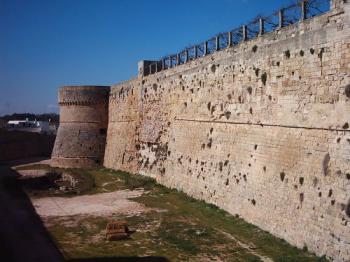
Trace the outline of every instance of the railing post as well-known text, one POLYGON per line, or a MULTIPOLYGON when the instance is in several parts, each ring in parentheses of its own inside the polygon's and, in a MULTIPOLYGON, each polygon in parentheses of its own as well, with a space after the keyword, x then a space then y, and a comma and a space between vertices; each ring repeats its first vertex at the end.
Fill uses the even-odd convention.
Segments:
POLYGON ((242 27, 243 38, 242 41, 246 41, 247 39, 247 27, 248 26, 244 25, 242 27))
POLYGON ((180 61, 180 54, 177 54, 176 59, 177 59, 176 66, 178 66, 180 61))
POLYGON ((215 40, 216 42, 216 50, 217 52, 220 48, 219 43, 219 37, 221 36, 216 36, 215 40))
POLYGON ((284 10, 282 9, 280 10, 279 11, 279 28, 282 28, 284 24, 284 10))
POLYGON ((169 68, 172 68, 172 56, 169 56, 169 68))
POLYGON ((301 6, 301 16, 300 20, 302 21, 306 19, 307 15, 307 5, 305 0, 303 0, 300 2, 301 6))
POLYGON ((232 46, 232 32, 230 32, 232 31, 228 32, 228 47, 232 46))
POLYGON ((189 58, 189 56, 188 49, 185 50, 186 64, 188 62, 189 58))
POLYGON ((166 69, 165 68, 165 62, 163 57, 161 61, 162 66, 162 70, 166 69))
POLYGON ((265 32, 264 24, 264 20, 265 19, 261 18, 259 20, 259 35, 262 36, 265 32))
POLYGON ((204 56, 208 54, 208 41, 205 41, 204 44, 204 56))
POLYGON ((195 45, 194 48, 194 58, 196 59, 198 56, 198 52, 197 45, 195 45))

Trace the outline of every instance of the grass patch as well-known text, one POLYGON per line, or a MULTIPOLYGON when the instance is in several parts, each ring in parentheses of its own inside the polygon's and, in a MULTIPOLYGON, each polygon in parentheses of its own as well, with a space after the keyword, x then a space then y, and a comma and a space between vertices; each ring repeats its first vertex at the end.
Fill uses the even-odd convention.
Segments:
POLYGON ((154 209, 152 211, 135 216, 128 217, 117 215, 110 217, 100 217, 64 218, 69 221, 78 220, 70 226, 64 221, 49 221, 48 229, 60 247, 67 259, 127 256, 161 256, 174 261, 190 260, 195 261, 211 260, 236 261, 261 261, 257 254, 269 257, 274 261, 328 261, 324 258, 316 257, 305 249, 301 250, 245 221, 224 211, 213 205, 192 198, 182 192, 159 185, 154 179, 138 175, 132 175, 125 172, 109 170, 103 168, 92 170, 81 170, 81 172, 89 174, 94 177, 95 184, 94 188, 88 191, 89 194, 126 189, 144 188, 148 193, 132 200, 154 209), (126 220, 130 228, 136 231, 129 240, 108 242, 104 238, 104 230, 108 220, 126 220), (252 250, 241 245, 237 240, 252 248, 252 250))

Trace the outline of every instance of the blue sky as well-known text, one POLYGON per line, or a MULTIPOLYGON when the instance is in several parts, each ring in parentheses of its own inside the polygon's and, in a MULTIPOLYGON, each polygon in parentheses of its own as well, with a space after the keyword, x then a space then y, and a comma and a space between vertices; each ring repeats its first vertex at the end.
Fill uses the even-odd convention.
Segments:
POLYGON ((176 0, 0 0, 0 115, 17 112, 43 113, 50 112, 57 112, 57 87, 65 85, 110 85, 137 75, 137 61, 144 59, 157 59, 167 54, 175 53, 192 44, 198 43, 218 33, 232 29, 260 14, 267 14, 292 1, 286 0, 176 0))

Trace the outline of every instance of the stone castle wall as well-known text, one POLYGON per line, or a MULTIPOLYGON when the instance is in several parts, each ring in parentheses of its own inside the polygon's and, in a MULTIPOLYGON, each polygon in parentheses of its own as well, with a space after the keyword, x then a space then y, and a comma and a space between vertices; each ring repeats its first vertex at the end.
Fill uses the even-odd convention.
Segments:
POLYGON ((146 77, 134 79, 111 87, 109 102, 109 118, 104 163, 106 167, 144 174, 155 178, 164 185, 181 190, 194 197, 216 205, 276 235, 301 248, 305 246, 319 255, 326 255, 340 261, 350 261, 350 32, 350 4, 337 0, 338 5, 328 13, 267 34, 239 45, 146 77))
POLYGON ((102 162, 104 155, 106 137, 108 121, 108 98, 110 87, 100 86, 66 86, 59 89, 60 119, 60 123, 51 159, 53 166, 64 167, 81 167, 92 166, 102 162))

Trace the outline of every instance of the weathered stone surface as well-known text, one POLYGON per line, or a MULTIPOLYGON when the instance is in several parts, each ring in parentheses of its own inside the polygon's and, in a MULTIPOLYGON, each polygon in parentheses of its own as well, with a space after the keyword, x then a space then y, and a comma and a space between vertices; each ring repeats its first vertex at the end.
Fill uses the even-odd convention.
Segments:
POLYGON ((100 86, 67 86, 61 88, 59 93, 60 115, 60 123, 52 155, 51 165, 61 167, 83 167, 92 166, 103 161, 108 120, 108 98, 110 87, 100 86))
POLYGON ((109 101, 109 119, 104 163, 106 167, 140 173, 155 178, 164 185, 182 190, 190 195, 217 205, 276 235, 301 248, 305 246, 319 255, 326 255, 340 261, 350 261, 350 128, 350 100, 347 89, 350 83, 350 4, 337 0, 329 13, 276 31, 239 45, 158 73, 112 86, 109 101))

